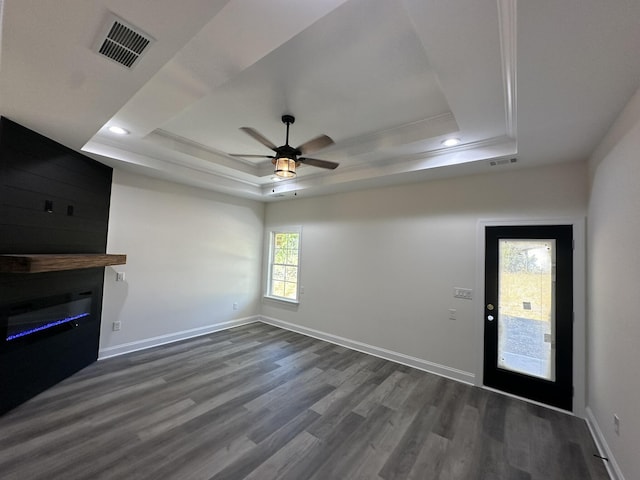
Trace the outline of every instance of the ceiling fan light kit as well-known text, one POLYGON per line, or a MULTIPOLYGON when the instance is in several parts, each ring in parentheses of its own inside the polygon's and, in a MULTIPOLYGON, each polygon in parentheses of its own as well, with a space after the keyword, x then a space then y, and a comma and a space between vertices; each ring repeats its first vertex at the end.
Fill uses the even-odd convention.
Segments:
POLYGON ((295 122, 295 118, 291 115, 283 115, 281 118, 282 122, 286 124, 286 137, 285 144, 278 147, 261 134, 254 129, 249 127, 243 127, 240 129, 268 148, 275 152, 276 155, 260 155, 238 154, 232 154, 230 156, 250 158, 270 158, 274 166, 274 173, 277 177, 285 179, 296 177, 296 169, 301 164, 306 164, 320 168, 331 169, 337 168, 339 164, 335 162, 311 158, 302 157, 301 155, 317 151, 334 143, 332 139, 326 135, 321 135, 304 143, 296 148, 289 146, 289 126, 295 122))
POLYGON ((281 178, 292 178, 296 176, 296 162, 292 159, 284 157, 280 157, 273 160, 275 167, 275 175, 281 178))

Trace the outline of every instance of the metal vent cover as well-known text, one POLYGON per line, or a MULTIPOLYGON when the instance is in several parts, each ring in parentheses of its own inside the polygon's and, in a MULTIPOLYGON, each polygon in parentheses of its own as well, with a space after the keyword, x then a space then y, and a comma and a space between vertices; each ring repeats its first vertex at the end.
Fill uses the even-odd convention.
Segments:
POLYGON ((509 158, 511 159, 506 159, 494 160, 490 161, 490 165, 493 166, 500 166, 518 162, 517 161, 517 158, 509 158))
POLYGON ((124 66, 129 69, 133 67, 147 48, 154 40, 152 37, 113 14, 110 15, 102 30, 95 47, 96 52, 124 66))

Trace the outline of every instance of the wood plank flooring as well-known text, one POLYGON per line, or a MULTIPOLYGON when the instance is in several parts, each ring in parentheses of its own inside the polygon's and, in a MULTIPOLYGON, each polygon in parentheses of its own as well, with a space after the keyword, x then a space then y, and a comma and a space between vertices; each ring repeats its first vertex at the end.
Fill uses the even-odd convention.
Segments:
POLYGON ((197 338, 98 362, 0 418, 0 476, 3 480, 150 479, 210 480, 233 479, 269 480, 274 479, 363 479, 367 480, 432 479, 596 480, 608 477, 583 420, 267 325, 257 323, 197 338))

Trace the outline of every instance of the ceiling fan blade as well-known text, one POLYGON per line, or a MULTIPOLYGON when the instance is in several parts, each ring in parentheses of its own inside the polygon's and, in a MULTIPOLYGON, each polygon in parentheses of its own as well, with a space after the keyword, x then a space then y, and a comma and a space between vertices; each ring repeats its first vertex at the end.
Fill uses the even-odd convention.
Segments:
POLYGON ((297 161, 300 163, 326 169, 334 169, 338 167, 339 163, 324 160, 309 158, 300 157, 297 161))
POLYGON ((297 147, 297 149, 303 154, 308 154, 317 151, 330 145, 334 143, 332 139, 326 135, 321 135, 308 141, 297 147))
POLYGON ((274 144, 261 134, 254 129, 249 127, 241 127, 240 129, 265 146, 274 151, 277 149, 276 145, 274 144))
POLYGON ((271 159, 275 158, 275 156, 263 155, 242 154, 230 154, 228 155, 233 157, 250 158, 267 158, 271 159))

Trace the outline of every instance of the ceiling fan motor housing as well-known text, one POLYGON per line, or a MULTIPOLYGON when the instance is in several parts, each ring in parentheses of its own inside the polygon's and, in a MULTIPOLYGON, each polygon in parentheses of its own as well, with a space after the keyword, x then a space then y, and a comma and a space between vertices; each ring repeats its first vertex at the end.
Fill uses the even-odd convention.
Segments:
POLYGON ((288 145, 284 145, 277 148, 277 156, 281 157, 284 156, 291 158, 297 157, 297 156, 301 155, 301 151, 297 149, 287 144, 288 145))

